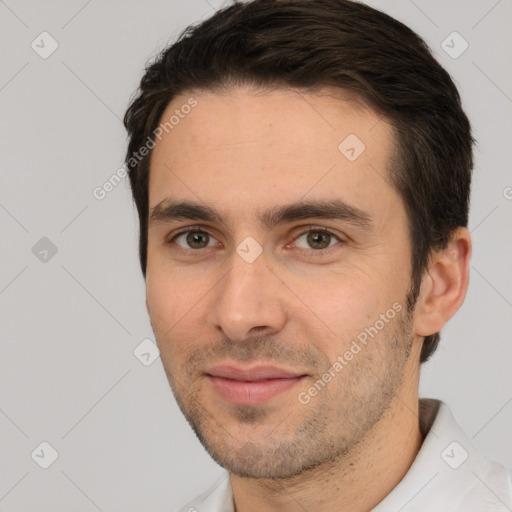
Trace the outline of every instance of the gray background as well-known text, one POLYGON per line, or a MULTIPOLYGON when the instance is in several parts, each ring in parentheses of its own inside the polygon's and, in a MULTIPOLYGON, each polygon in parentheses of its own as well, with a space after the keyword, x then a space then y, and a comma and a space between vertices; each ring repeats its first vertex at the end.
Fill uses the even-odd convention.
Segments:
MULTIPOLYGON (((137 219, 126 179, 100 201, 92 193, 122 166, 126 137, 120 120, 140 79, 146 61, 189 24, 208 17, 223 2, 210 0, 164 1, 31 1, 0 0, 0 137, 2 166, 0 176, 0 224, 2 247, 0 254, 0 511, 174 510, 216 479, 221 470, 202 449, 174 402, 159 358, 146 367, 133 353, 142 340, 153 337, 145 307, 144 285, 137 259, 137 219), (51 42, 38 36, 46 30, 60 45, 46 60, 31 48, 32 41, 47 52, 51 42), (40 442, 47 441, 58 453, 58 458, 47 470, 38 466, 52 455, 40 442), (43 253, 49 247, 43 236, 51 240, 58 252, 43 253)), ((510 64, 512 57, 510 26, 512 6, 511 0, 435 1, 385 0, 369 2, 408 24, 427 40, 434 53, 457 81, 478 142, 470 226, 475 242, 470 288, 465 304, 446 329, 438 353, 422 370, 421 395, 444 399, 467 434, 484 453, 512 468, 512 365, 512 296, 511 251, 512 179, 510 163, 512 89, 510 64), (470 44, 459 58, 451 58, 440 45, 455 30, 470 44)), ((461 49, 462 41, 448 38, 452 53, 461 49)))

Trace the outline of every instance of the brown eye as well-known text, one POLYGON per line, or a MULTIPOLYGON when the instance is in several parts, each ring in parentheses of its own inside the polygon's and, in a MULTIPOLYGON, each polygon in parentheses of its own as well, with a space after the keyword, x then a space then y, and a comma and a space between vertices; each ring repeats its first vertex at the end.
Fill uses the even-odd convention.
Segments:
POLYGON ((302 249, 313 249, 317 251, 326 250, 342 240, 337 236, 329 231, 321 229, 311 229, 308 231, 303 233, 297 237, 295 242, 296 246, 302 249))
POLYGON ((181 247, 185 249, 202 249, 210 245, 211 240, 213 239, 209 234, 204 231, 196 230, 192 230, 190 231, 184 232, 176 236, 173 240, 181 247), (185 240, 183 243, 183 239, 185 240))
POLYGON ((312 231, 310 231, 307 236, 307 241, 310 246, 315 249, 324 249, 328 247, 331 239, 331 235, 327 233, 312 231))

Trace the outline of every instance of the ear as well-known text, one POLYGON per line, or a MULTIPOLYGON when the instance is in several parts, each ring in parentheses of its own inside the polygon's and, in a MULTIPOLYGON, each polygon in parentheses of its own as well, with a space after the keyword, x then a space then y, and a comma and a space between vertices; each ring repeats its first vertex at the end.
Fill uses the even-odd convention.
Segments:
POLYGON ((453 234, 451 239, 446 248, 433 253, 430 260, 429 269, 424 276, 421 284, 419 297, 415 309, 415 331, 418 336, 428 336, 440 331, 461 306, 465 298, 469 281, 469 270, 472 244, 469 231, 463 227, 459 227, 453 234))

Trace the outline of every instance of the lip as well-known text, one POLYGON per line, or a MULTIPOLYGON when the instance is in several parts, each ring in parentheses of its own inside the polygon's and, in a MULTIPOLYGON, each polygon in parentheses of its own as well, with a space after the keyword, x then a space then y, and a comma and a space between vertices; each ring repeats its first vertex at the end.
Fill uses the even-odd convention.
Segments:
POLYGON ((216 393, 229 402, 239 405, 255 405, 266 401, 290 389, 305 378, 305 374, 289 371, 281 368, 270 366, 261 366, 245 369, 227 365, 221 365, 209 369, 206 374, 216 393))

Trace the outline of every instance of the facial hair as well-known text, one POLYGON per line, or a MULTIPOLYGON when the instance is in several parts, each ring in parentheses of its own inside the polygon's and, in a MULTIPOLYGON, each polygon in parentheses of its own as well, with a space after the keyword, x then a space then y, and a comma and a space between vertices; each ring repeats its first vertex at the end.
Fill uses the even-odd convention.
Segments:
MULTIPOLYGON (((288 367, 311 368, 312 377, 305 389, 313 385, 332 365, 327 356, 310 345, 297 345, 266 336, 253 338, 249 341, 235 342, 227 338, 191 352, 179 368, 162 354, 165 371, 177 402, 186 419, 204 447, 216 462, 231 473, 245 478, 290 479, 321 466, 327 468, 342 457, 347 459, 354 454, 396 399, 397 391, 403 380, 413 341, 412 316, 410 309, 403 309, 372 339, 353 358, 308 404, 301 404, 292 393, 293 401, 286 414, 264 404, 245 406, 228 404, 220 410, 204 399, 205 376, 200 372, 210 363, 227 359, 240 362, 263 361, 269 364, 284 364, 288 367)), ((341 354, 346 351, 355 337, 347 341, 339 340, 336 346, 343 347, 341 354)))

